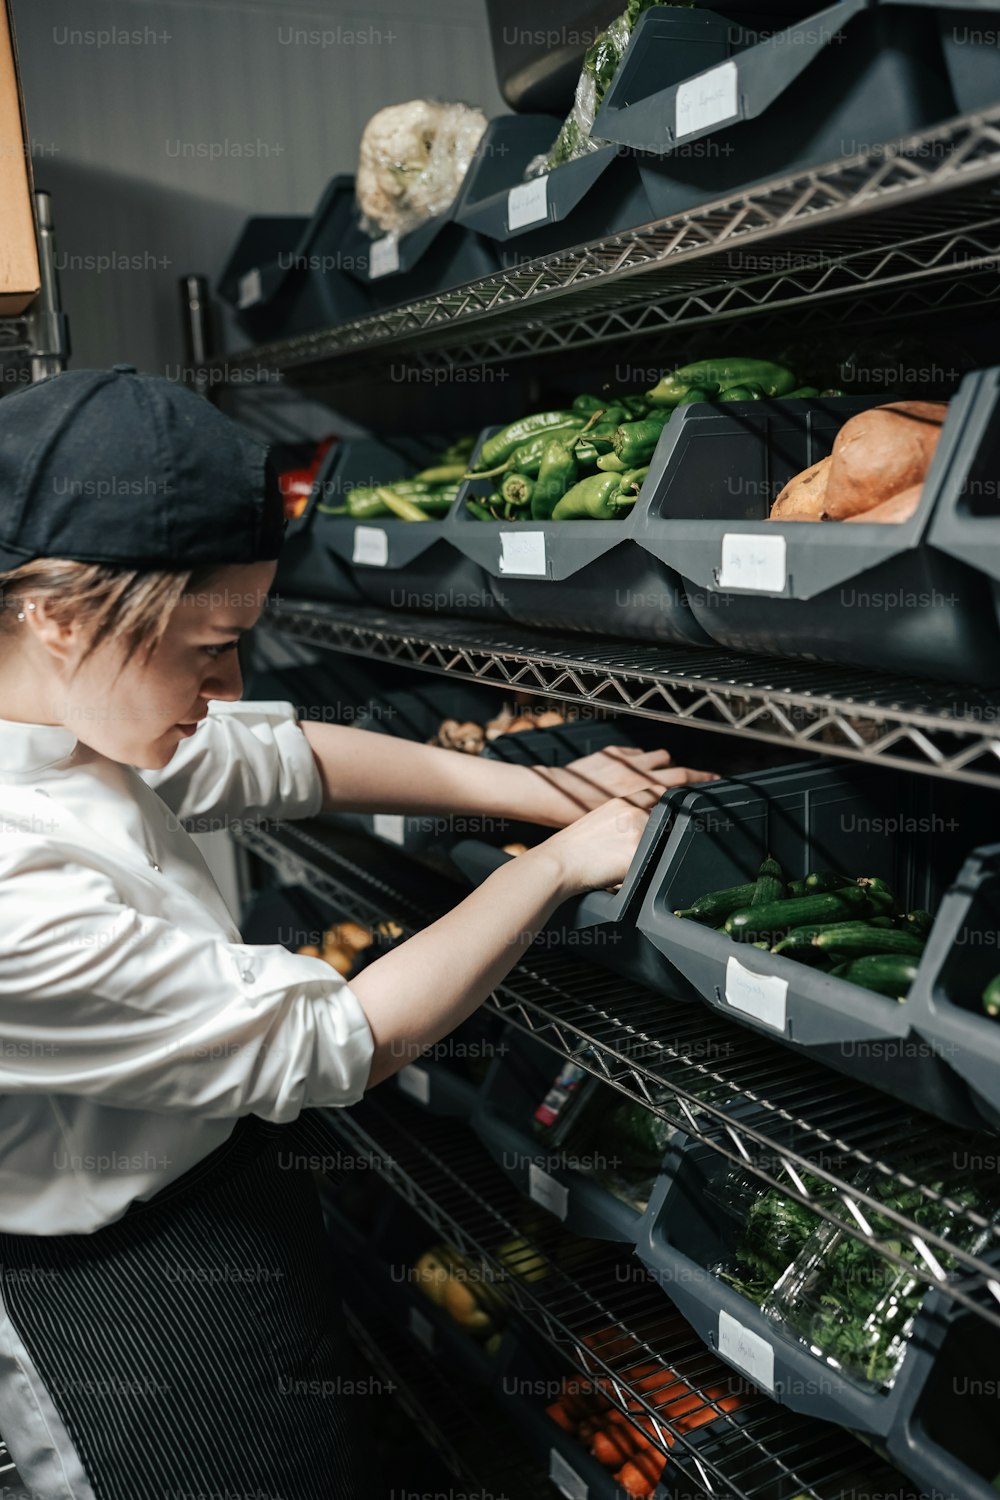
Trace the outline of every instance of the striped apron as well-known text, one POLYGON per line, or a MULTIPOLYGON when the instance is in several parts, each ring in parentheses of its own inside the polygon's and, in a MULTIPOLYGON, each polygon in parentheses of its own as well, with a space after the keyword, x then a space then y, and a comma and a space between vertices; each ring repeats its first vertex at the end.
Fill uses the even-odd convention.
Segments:
MULTIPOLYGON (((291 1126, 275 1126, 251 1116, 241 1118, 228 1141, 176 1182, 94 1234, 46 1237, 0 1234, 3 1300, 9 1317, 74 1448, 73 1464, 83 1469, 96 1500, 179 1500, 201 1496, 263 1500, 372 1500, 378 1493, 367 1434, 370 1382, 357 1378, 356 1357, 344 1331, 335 1264, 307 1157, 319 1148, 335 1149, 309 1112, 291 1126)), ((17 1460, 17 1433, 4 1433, 17 1460)))

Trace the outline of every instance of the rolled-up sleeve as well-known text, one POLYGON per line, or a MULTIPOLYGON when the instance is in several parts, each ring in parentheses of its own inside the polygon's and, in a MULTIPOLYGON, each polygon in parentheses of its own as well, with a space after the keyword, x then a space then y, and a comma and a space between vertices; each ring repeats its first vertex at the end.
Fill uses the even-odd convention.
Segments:
POLYGON ((0 875, 0 921, 5 935, 0 955, 0 1007, 4 1040, 0 1061, 0 1092, 77 1095, 124 1107, 226 1118, 252 1113, 277 1122, 290 1121, 306 1106, 353 1104, 366 1090, 374 1041, 364 1011, 350 988, 320 959, 290 953, 282 947, 234 944, 209 932, 190 931, 130 907, 104 872, 58 860, 55 848, 6 852, 0 875))
POLYGON ((207 717, 190 738, 182 741, 168 764, 162 769, 138 772, 191 833, 214 832, 241 821, 260 821, 266 818, 303 818, 317 815, 322 805, 322 782, 312 750, 298 723, 293 705, 285 702, 227 702, 212 700, 207 717))

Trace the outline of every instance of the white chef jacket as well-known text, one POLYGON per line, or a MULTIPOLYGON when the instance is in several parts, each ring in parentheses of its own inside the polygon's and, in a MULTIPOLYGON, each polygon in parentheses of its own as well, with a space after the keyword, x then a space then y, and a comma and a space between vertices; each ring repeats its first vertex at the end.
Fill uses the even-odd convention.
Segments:
POLYGON ((312 753, 289 703, 212 702, 206 719, 160 771, 138 771, 94 753, 65 728, 0 721, 0 1228, 17 1234, 92 1232, 190 1169, 230 1136, 236 1117, 249 1113, 284 1123, 308 1105, 349 1105, 362 1097, 370 1069, 374 1042, 364 1012, 348 986, 320 959, 290 953, 281 946, 246 946, 184 821, 202 830, 236 820, 311 816, 321 809, 321 781, 312 753))

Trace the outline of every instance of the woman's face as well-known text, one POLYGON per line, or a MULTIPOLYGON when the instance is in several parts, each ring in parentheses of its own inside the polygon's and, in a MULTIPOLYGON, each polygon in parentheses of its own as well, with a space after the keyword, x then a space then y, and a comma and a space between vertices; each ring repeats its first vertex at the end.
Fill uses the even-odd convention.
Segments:
POLYGON ((120 648, 108 646, 97 649, 64 684, 65 724, 84 743, 114 761, 149 769, 165 766, 182 740, 190 736, 206 714, 209 699, 239 700, 243 686, 236 648, 240 635, 257 622, 276 569, 274 561, 220 568, 207 585, 185 599, 174 610, 160 645, 146 664, 136 656, 119 673, 120 648))

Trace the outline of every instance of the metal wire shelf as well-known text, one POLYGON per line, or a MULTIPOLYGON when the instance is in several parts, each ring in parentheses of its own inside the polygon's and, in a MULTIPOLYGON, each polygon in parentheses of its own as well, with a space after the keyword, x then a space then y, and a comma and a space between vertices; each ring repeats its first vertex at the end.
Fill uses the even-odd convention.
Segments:
MULTIPOLYGON (((892 1206, 887 1197, 916 1189, 925 1203, 944 1203, 966 1231, 983 1233, 994 1252, 1000 1251, 1000 1226, 949 1197, 946 1184, 957 1179, 956 1157, 968 1158, 978 1139, 848 1080, 701 1007, 674 1002, 592 965, 532 949, 495 991, 490 1003, 504 1018, 761 1180, 994 1326, 1000 1328, 1000 1271, 990 1260, 969 1253, 892 1206), (807 1174, 837 1189, 833 1203, 811 1190, 807 1174), (950 1279, 938 1258, 945 1251, 962 1270, 960 1279, 950 1279), (879 1196, 855 1179, 877 1173, 879 1196), (880 1236, 870 1220, 875 1215, 896 1227, 880 1236), (894 1243, 902 1236, 913 1253, 905 1258, 894 1243)), ((360 836, 351 841, 352 857, 332 850, 322 828, 289 824, 259 830, 243 824, 237 836, 247 848, 331 904, 338 915, 369 922, 390 918, 413 931, 455 904, 455 888, 392 851, 393 883, 366 875, 367 849, 375 861, 387 862, 386 852, 360 836)))
POLYGON ((961 116, 882 147, 765 183, 679 215, 534 261, 521 262, 476 282, 332 328, 231 354, 204 366, 203 376, 214 383, 277 370, 298 374, 350 355, 352 371, 362 362, 382 363, 387 355, 420 352, 436 365, 450 367, 514 359, 619 337, 755 312, 762 304, 789 306, 945 275, 951 282, 992 262, 998 224, 996 182, 1000 165, 1000 106, 973 115, 961 116), (746 255, 745 246, 768 246, 769 268, 746 255))
POLYGON ((521 1220, 523 1201, 476 1140, 450 1122, 422 1121, 419 1137, 408 1120, 371 1102, 359 1108, 324 1112, 331 1134, 374 1156, 380 1173, 399 1195, 457 1250, 479 1262, 536 1332, 588 1374, 620 1411, 648 1418, 650 1435, 668 1458, 667 1481, 672 1489, 680 1477, 691 1480, 698 1493, 747 1500, 773 1492, 775 1484, 787 1484, 796 1492, 814 1496, 834 1490, 838 1477, 874 1466, 873 1456, 839 1429, 786 1411, 732 1372, 705 1347, 663 1295, 657 1282, 617 1247, 569 1236, 555 1220, 536 1219, 527 1230, 521 1220), (719 1463, 691 1436, 686 1424, 695 1414, 715 1423, 726 1438, 719 1463), (678 1380, 702 1398, 700 1405, 669 1416, 678 1380), (727 1396, 740 1392, 739 1418, 727 1409, 727 1396), (741 1469, 750 1478, 734 1483, 734 1473, 741 1469))
POLYGON ((808 753, 822 753, 996 787, 1000 780, 1000 695, 820 664, 737 656, 719 649, 692 650, 648 646, 587 636, 543 639, 519 627, 405 614, 280 598, 269 605, 268 617, 277 629, 299 641, 374 660, 394 662, 453 677, 543 694, 555 699, 790 746, 808 753))
POLYGON ((363 1316, 345 1303, 345 1315, 352 1340, 393 1396, 455 1478, 470 1486, 469 1494, 500 1497, 504 1500, 550 1500, 552 1492, 543 1473, 524 1455, 517 1433, 494 1412, 480 1415, 469 1401, 467 1392, 444 1376, 434 1359, 420 1356, 388 1321, 366 1310, 363 1316))

